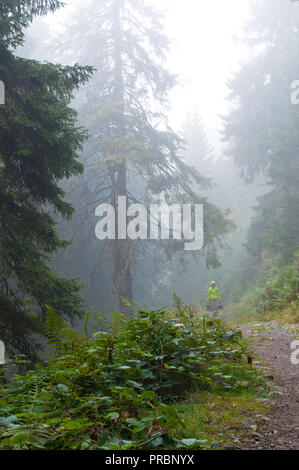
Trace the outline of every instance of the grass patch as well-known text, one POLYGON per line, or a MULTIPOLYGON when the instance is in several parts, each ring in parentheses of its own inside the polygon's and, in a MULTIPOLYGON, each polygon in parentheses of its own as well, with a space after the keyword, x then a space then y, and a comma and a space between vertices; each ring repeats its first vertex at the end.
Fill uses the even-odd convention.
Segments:
POLYGON ((249 426, 259 426, 261 420, 259 416, 267 413, 269 409, 269 402, 261 401, 256 392, 251 391, 233 392, 220 392, 220 391, 190 394, 188 398, 185 402, 177 404, 176 409, 185 426, 188 433, 201 440, 207 440, 207 446, 219 450, 225 449, 229 447, 241 448, 245 441, 255 430, 249 426))
POLYGON ((277 322, 289 325, 298 325, 299 327, 299 308, 291 305, 289 307, 285 309, 280 312, 275 312, 270 314, 269 313, 267 317, 268 319, 277 321, 277 322))

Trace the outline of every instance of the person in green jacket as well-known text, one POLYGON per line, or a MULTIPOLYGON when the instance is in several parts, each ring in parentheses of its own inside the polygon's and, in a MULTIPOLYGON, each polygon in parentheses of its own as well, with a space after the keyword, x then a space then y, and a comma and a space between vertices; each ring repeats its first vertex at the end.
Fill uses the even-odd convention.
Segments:
POLYGON ((220 308, 221 296, 218 288, 215 281, 212 281, 210 287, 208 291, 207 302, 207 307, 209 312, 212 313, 216 314, 217 310, 220 308))

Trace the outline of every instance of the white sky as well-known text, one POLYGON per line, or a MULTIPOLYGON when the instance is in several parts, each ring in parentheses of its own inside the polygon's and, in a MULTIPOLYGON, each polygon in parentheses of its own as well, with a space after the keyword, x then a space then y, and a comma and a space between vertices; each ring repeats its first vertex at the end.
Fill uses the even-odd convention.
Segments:
MULTIPOLYGON (((211 142, 217 152, 219 136, 218 132, 221 127, 221 121, 218 115, 225 113, 227 106, 226 100, 227 92, 226 81, 238 67, 239 63, 246 58, 246 50, 237 40, 240 35, 244 21, 248 15, 249 0, 151 0, 152 3, 165 12, 165 31, 172 41, 169 59, 169 70, 180 75, 184 85, 178 87, 170 95, 170 110, 169 115, 171 124, 178 132, 187 112, 197 107, 207 129, 211 142)), ((62 22, 67 23, 68 12, 79 3, 82 9, 82 0, 65 0, 67 6, 46 18, 56 27, 62 22)))
POLYGON ((197 106, 213 143, 217 138, 217 132, 222 125, 218 115, 224 113, 227 108, 226 96, 228 92, 226 82, 237 69, 240 62, 246 58, 246 50, 238 41, 244 20, 248 14, 249 0, 162 0, 172 6, 167 16, 166 23, 167 34, 173 39, 172 53, 169 62, 170 69, 178 73, 184 81, 184 85, 173 92, 171 97, 172 113, 172 121, 176 127, 188 111, 197 106))

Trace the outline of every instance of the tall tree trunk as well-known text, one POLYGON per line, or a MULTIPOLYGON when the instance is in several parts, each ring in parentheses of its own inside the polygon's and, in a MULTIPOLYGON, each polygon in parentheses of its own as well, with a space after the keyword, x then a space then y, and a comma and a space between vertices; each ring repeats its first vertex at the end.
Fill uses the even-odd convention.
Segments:
MULTIPOLYGON (((123 300, 123 296, 132 300, 133 294, 131 269, 132 259, 132 248, 129 240, 119 240, 118 235, 119 227, 116 228, 116 237, 113 248, 113 281, 114 291, 119 301, 120 309, 121 313, 128 313, 130 311, 123 300)), ((118 110, 119 108, 119 119, 117 133, 117 138, 121 140, 126 136, 125 119, 124 93, 123 74, 122 47, 121 20, 120 15, 122 5, 124 0, 115 0, 114 11, 114 37, 115 59, 115 103, 118 110)), ((117 204, 119 196, 127 196, 127 164, 124 156, 122 162, 116 166, 116 174, 114 178, 113 196, 112 197, 114 206, 116 209, 116 219, 118 222, 118 213, 117 204)), ((127 225, 127 214, 126 216, 126 227, 127 225)))

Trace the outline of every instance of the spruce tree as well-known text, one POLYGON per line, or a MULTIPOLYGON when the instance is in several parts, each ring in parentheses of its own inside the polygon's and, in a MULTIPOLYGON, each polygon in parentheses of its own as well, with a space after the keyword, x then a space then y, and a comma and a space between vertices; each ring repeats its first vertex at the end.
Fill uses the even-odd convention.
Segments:
POLYGON ((183 154, 184 160, 189 164, 193 166, 204 176, 208 176, 213 162, 213 149, 209 142, 202 119, 200 118, 198 110, 194 109, 191 113, 188 111, 182 130, 183 135, 186 140, 186 148, 183 154))
POLYGON ((83 165, 77 161, 78 153, 86 136, 86 132, 76 126, 76 112, 68 106, 74 90, 87 81, 93 70, 89 67, 74 66, 68 67, 18 58, 13 51, 24 42, 24 30, 36 15, 44 15, 59 8, 62 4, 55 0, 2 0, 0 4, 0 78, 5 84, 5 105, 0 106, 0 329, 0 338, 5 342, 7 351, 23 353, 32 358, 36 357, 33 333, 42 332, 42 318, 48 304, 61 315, 74 318, 82 313, 81 300, 78 293, 80 288, 76 281, 57 277, 49 267, 49 260, 53 253, 68 246, 70 240, 60 240, 57 234, 56 220, 59 215, 67 219, 73 214, 72 206, 64 201, 64 193, 59 184, 61 180, 83 172, 83 165))
POLYGON ((231 112, 225 120, 225 141, 229 143, 228 152, 239 166, 246 181, 252 183, 260 173, 264 175, 268 184, 268 193, 260 198, 248 239, 248 247, 256 262, 262 263, 267 258, 271 265, 275 264, 281 265, 291 262, 298 247, 299 221, 299 195, 298 191, 299 173, 298 155, 299 141, 299 107, 293 104, 291 98, 293 81, 298 77, 299 45, 299 5, 281 0, 265 0, 261 2, 253 1, 251 5, 251 19, 247 28, 246 43, 255 50, 251 60, 245 64, 230 83, 231 112))
MULTIPOLYGON (((81 200, 76 217, 82 217, 80 228, 84 227, 87 211, 93 218, 96 205, 103 202, 115 204, 119 196, 126 196, 128 204, 135 202, 146 204, 157 201, 161 196, 168 202, 205 203, 205 234, 209 262, 215 259, 214 245, 230 228, 230 223, 220 211, 205 200, 201 193, 207 182, 194 168, 184 163, 180 157, 183 147, 183 140, 169 128, 165 115, 168 93, 176 83, 176 78, 165 69, 169 42, 164 35, 160 16, 142 0, 99 0, 89 2, 84 12, 72 21, 72 26, 67 29, 64 50, 56 51, 58 56, 70 59, 78 52, 80 61, 93 64, 97 71, 87 88, 78 97, 79 114, 83 124, 88 127, 91 135, 83 153, 86 169, 83 180, 77 180, 77 197, 74 183, 68 187, 71 197, 81 200)), ((133 266, 140 253, 140 243, 117 239, 106 244, 106 249, 100 250, 101 260, 97 259, 97 267, 103 271, 103 256, 109 252, 112 259, 112 275, 115 295, 118 299, 122 311, 126 309, 122 297, 133 298, 133 266)), ((166 251, 174 246, 168 242, 166 251)))

